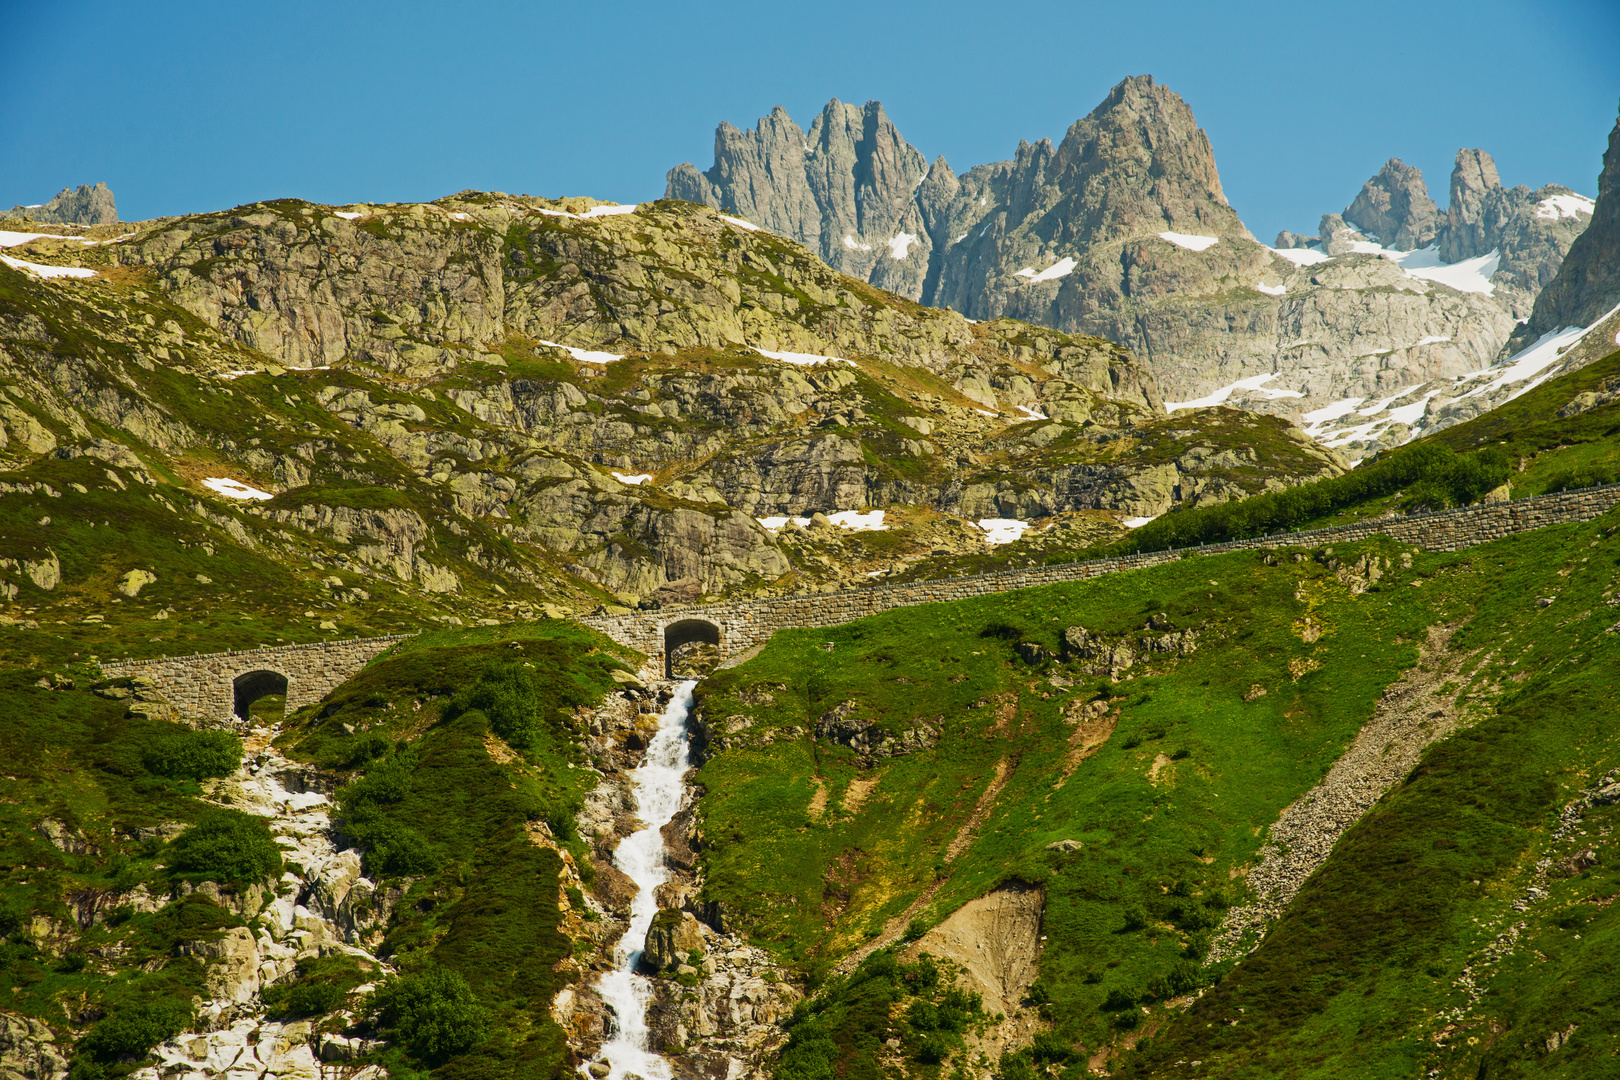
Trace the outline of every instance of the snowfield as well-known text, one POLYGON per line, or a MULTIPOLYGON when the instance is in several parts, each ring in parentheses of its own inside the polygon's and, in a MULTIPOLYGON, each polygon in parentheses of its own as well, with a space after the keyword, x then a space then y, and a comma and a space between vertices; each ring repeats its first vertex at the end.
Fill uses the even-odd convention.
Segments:
POLYGON ((1592 216, 1595 209, 1595 200, 1576 194, 1555 195, 1541 201, 1536 212, 1536 217, 1549 220, 1557 220, 1561 218, 1574 218, 1578 215, 1592 216))
POLYGON ((853 362, 843 358, 823 355, 783 351, 766 350, 755 347, 755 351, 768 358, 791 364, 802 366, 812 366, 824 363, 842 363, 855 366, 853 362))
POLYGON ((1166 231, 1157 234, 1163 239, 1180 247, 1200 253, 1219 242, 1219 237, 1212 237, 1171 232, 1166 231))
POLYGON ((236 480, 224 477, 208 477, 202 481, 205 487, 227 497, 244 500, 268 500, 274 498, 272 494, 252 487, 236 480))
POLYGON ((538 343, 549 347, 565 349, 576 361, 583 362, 605 364, 624 359, 623 354, 613 354, 608 352, 585 350, 544 340, 538 343))
POLYGON ((1015 519, 988 519, 981 519, 976 523, 978 527, 986 532, 986 542, 993 545, 1015 542, 1031 527, 1031 523, 1015 519))
MULTIPOLYGON (((850 510, 826 515, 829 521, 835 526, 853 531, 885 531, 890 527, 884 523, 884 511, 878 510, 863 512, 850 510)), ((790 520, 802 528, 808 526, 812 519, 808 517, 770 516, 755 519, 765 528, 773 533, 785 527, 790 520)))
POLYGON ((1296 398, 1305 396, 1302 392, 1290 390, 1272 389, 1263 385, 1278 376, 1275 372, 1241 379, 1200 398, 1183 402, 1165 402, 1166 414, 1179 410, 1214 406, 1224 403, 1231 394, 1240 390, 1255 392, 1269 399, 1296 398))
POLYGON ((27 272, 44 279, 72 278, 83 279, 96 276, 96 272, 87 268, 57 266, 38 264, 6 256, 0 256, 0 261, 9 267, 27 272))

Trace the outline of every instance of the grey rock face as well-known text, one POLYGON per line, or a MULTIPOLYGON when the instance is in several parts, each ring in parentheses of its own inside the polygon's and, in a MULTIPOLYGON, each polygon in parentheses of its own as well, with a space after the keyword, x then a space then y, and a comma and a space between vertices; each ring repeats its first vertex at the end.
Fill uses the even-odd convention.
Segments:
MULTIPOLYGON (((874 107, 864 112, 883 138, 831 142, 820 133, 844 106, 830 107, 812 130, 818 150, 807 156, 792 124, 779 109, 748 134, 723 126, 717 136, 715 166, 705 175, 686 165, 670 172, 670 195, 702 201, 802 240, 835 265, 913 298, 983 319, 1006 317, 1117 340, 1150 361, 1164 397, 1184 401, 1257 374, 1276 374, 1275 389, 1297 389, 1305 398, 1252 397, 1248 402, 1273 411, 1304 411, 1330 400, 1319 393, 1372 393, 1389 386, 1380 355, 1421 379, 1459 372, 1495 353, 1510 325, 1492 304, 1409 278, 1396 298, 1351 296, 1340 280, 1326 288, 1255 241, 1224 197, 1210 142, 1181 97, 1142 75, 1124 80, 1055 147, 1049 140, 1021 144, 1014 158, 953 175, 942 158, 927 169, 874 107), (820 224, 872 206, 873 193, 884 194, 883 228, 915 232, 930 261, 925 278, 896 276, 899 262, 849 250, 843 232, 829 238, 820 224), (881 187, 870 184, 831 201, 828 173, 814 187, 809 172, 816 157, 828 161, 848 147, 851 175, 900 178, 881 187), (1467 342, 1455 356, 1404 352, 1423 339, 1467 342), (1343 328, 1369 306, 1394 309, 1332 341, 1319 336, 1343 328), (1480 326, 1494 336, 1480 345, 1480 326), (1484 317, 1472 327, 1456 320, 1484 317)), ((1367 185, 1349 213, 1365 229, 1381 228, 1409 246, 1432 241, 1438 217, 1417 170, 1393 161, 1367 185)), ((1277 241, 1282 250, 1320 246, 1328 255, 1347 255, 1366 235, 1340 215, 1327 215, 1319 239, 1286 234, 1277 241)))
POLYGON ((1529 321, 1516 331, 1508 348, 1521 347, 1547 332, 1567 326, 1589 326, 1620 303, 1620 120, 1611 132, 1598 183, 1598 195, 1590 224, 1570 245, 1554 279, 1537 297, 1529 321))
POLYGON ((1560 185, 1547 185, 1533 191, 1522 184, 1508 190, 1501 185, 1492 157, 1481 149, 1463 149, 1458 152, 1451 179, 1450 204, 1436 238, 1441 259, 1451 264, 1497 252, 1500 261, 1491 279, 1496 288, 1495 297, 1517 319, 1531 314, 1535 298, 1554 278, 1572 244, 1590 224, 1592 217, 1574 206, 1574 192, 1560 185))
POLYGON ((1364 232, 1377 236, 1383 245, 1396 250, 1407 251, 1426 246, 1434 237, 1438 227, 1439 216, 1437 208, 1429 195, 1420 170, 1405 164, 1397 158, 1391 158, 1377 175, 1367 181, 1354 201, 1344 212, 1344 220, 1364 232))
POLYGON ((1321 220, 1318 235, 1319 245, 1326 254, 1333 256, 1353 253, 1355 242, 1367 242, 1369 237, 1348 224, 1342 214, 1324 214, 1321 220))
POLYGON ((302 203, 261 203, 244 211, 197 217, 118 251, 125 264, 156 266, 165 287, 181 305, 221 331, 294 367, 326 365, 349 356, 400 373, 422 373, 455 364, 458 356, 481 354, 483 343, 499 339, 504 295, 500 239, 489 231, 470 227, 435 207, 413 206, 400 212, 371 214, 352 221, 302 203))
POLYGON ((77 189, 65 188, 47 203, 40 206, 15 206, 9 211, 0 213, 0 219, 26 219, 41 223, 94 225, 118 223, 114 195, 103 181, 93 185, 80 185, 77 189))
POLYGON ((858 107, 830 100, 806 135, 779 105, 749 133, 723 123, 716 133, 714 165, 703 174, 688 162, 668 172, 667 197, 702 203, 801 241, 833 268, 914 298, 918 296, 929 264, 930 246, 915 193, 928 175, 951 174, 941 159, 931 171, 923 155, 901 137, 877 101, 858 107))

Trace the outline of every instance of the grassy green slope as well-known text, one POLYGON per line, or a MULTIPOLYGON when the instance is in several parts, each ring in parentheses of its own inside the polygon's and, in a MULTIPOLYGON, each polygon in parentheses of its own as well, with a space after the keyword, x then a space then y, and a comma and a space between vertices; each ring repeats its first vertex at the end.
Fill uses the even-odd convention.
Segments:
MULTIPOLYGON (((889 614, 833 630, 779 634, 760 656, 701 687, 706 724, 726 745, 702 771, 707 892, 744 928, 815 978, 893 917, 909 910, 930 922, 1008 877, 1046 884, 1048 940, 1038 987, 1055 1030, 1043 1067, 1070 1068, 1139 1023, 1153 1033, 1176 1011, 1152 1000, 1184 985, 1223 906, 1243 898, 1241 877, 1278 812, 1319 779, 1417 652, 1411 644, 1427 625, 1468 619, 1453 647, 1479 651, 1470 687, 1485 720, 1433 750, 1418 773, 1349 836, 1262 949, 1227 975, 1230 963, 1196 972, 1199 981, 1228 977, 1185 1018, 1148 1040, 1133 1066, 1138 1075, 1180 1075, 1197 1059, 1214 1075, 1409 1075, 1413 1061, 1433 1059, 1441 1012, 1461 1000, 1452 980, 1502 927, 1501 908, 1519 894, 1559 805, 1616 761, 1610 726, 1616 635, 1605 633, 1619 545, 1609 521, 1543 531, 1454 555, 1415 553, 1414 563, 1354 596, 1321 561, 1247 553, 1196 560, 1095 581, 889 614), (1200 626, 1198 653, 1106 685, 1058 665, 1034 670, 1010 646, 1011 637, 1054 647, 1064 625, 1118 634, 1162 610, 1175 627, 1200 626), (943 729, 938 747, 863 768, 850 751, 803 735, 827 709, 850 700, 859 714, 900 732, 928 720, 943 729), (1070 732, 1061 712, 1106 694, 1119 719, 1108 740, 1060 785, 1070 732), (969 845, 952 859, 948 849, 1003 761, 1008 779, 969 845), (855 780, 877 781, 855 812, 843 812, 855 780), (1297 632, 1306 613, 1327 631, 1309 646, 1297 632), (1125 995, 1149 1000, 1147 1016, 1116 1007, 1125 995), (829 791, 824 815, 809 810, 817 785, 829 791), (1080 840, 1075 854, 1046 850, 1057 839, 1080 840), (1217 1033, 1205 1024, 1262 1014, 1217 1033), (1492 685, 1509 687, 1495 714, 1492 685)), ((1444 1044, 1483 1054, 1480 1032, 1515 1024, 1553 984, 1504 970, 1501 992, 1483 999, 1504 1015, 1470 1020, 1444 1044)), ((1335 552, 1343 565, 1362 553, 1397 555, 1393 546, 1376 543, 1335 552)), ((1601 1013, 1602 984, 1570 992, 1601 1013)), ((846 1063, 861 1059, 852 1042, 836 1042, 846 1063)), ((1572 895, 1607 886, 1560 885, 1572 895)), ((1606 907, 1580 909, 1601 923, 1606 907)))
MULTIPOLYGON (((548 1003, 565 982, 574 944, 563 930, 565 907, 559 903, 566 850, 587 865, 572 819, 597 773, 587 769, 572 715, 616 686, 611 673, 638 657, 589 631, 558 620, 532 624, 430 633, 402 643, 320 703, 290 717, 281 739, 282 751, 321 770, 339 786, 339 826, 358 839, 373 877, 407 889, 377 951, 404 973, 446 968, 465 978, 493 1020, 487 1041, 450 1060, 415 1060, 392 1048, 384 1056, 389 1069, 404 1075, 432 1068, 448 1079, 562 1075, 568 1055, 561 1030, 550 1019, 548 1003), (455 693, 478 684, 490 668, 515 665, 531 675, 524 713, 534 719, 534 737, 515 748, 490 735, 491 717, 480 707, 443 712, 455 693), (393 784, 377 797, 379 771, 393 784), (392 864, 377 858, 379 848, 394 852, 392 864)), ((170 836, 217 809, 211 783, 160 776, 154 750, 189 728, 125 715, 125 703, 98 696, 82 681, 73 689, 39 688, 40 670, 13 669, 0 677, 0 989, 10 1010, 53 1026, 68 1057, 80 1049, 75 1075, 91 1080, 130 1072, 151 1044, 184 1026, 208 973, 191 944, 248 923, 198 892, 182 897, 170 836)), ((352 959, 339 956, 305 963, 299 975, 264 994, 274 1016, 321 1016, 351 1003, 348 992, 365 980, 352 959)))

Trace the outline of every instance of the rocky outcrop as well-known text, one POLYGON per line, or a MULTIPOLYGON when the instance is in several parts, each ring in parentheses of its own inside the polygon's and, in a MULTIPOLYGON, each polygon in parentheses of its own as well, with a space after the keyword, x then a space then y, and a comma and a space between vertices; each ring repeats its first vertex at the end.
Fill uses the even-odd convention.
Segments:
POLYGON ((1528 321, 1514 333, 1509 349, 1530 343, 1542 335, 1566 327, 1589 327, 1620 303, 1620 120, 1611 132, 1598 183, 1598 196, 1589 225, 1571 245, 1555 279, 1540 292, 1528 321))
POLYGON ((884 758, 901 756, 932 748, 938 744, 941 733, 937 726, 923 721, 898 733, 879 726, 875 720, 859 715, 863 710, 860 702, 850 701, 839 704, 821 715, 814 724, 813 731, 816 738, 847 747, 860 755, 866 763, 884 758))
POLYGON ((0 212, 0 219, 24 219, 39 223, 91 225, 113 224, 119 222, 113 194, 103 181, 93 185, 80 185, 77 189, 65 188, 47 203, 36 206, 16 205, 8 212, 0 212))
POLYGON ((705 944, 701 926, 696 918, 689 912, 665 909, 655 915, 649 927, 642 957, 643 968, 655 973, 687 965, 694 954, 700 959, 705 950, 705 944))
POLYGON ((1425 246, 1433 240, 1438 227, 1438 210, 1429 195, 1420 170, 1407 165, 1397 158, 1391 158, 1376 176, 1367 181, 1356 198, 1344 212, 1343 219, 1363 232, 1377 237, 1384 246, 1401 251, 1408 251, 1425 246))
POLYGON ((1494 255, 1499 259, 1491 276, 1494 297, 1516 320, 1530 315, 1537 296, 1554 279, 1568 251, 1592 221, 1591 204, 1563 185, 1547 185, 1533 191, 1523 184, 1510 189, 1502 187, 1492 157, 1481 149, 1460 149, 1451 175, 1450 204, 1436 236, 1439 257, 1447 264, 1494 255))
POLYGON ((35 1018, 0 1013, 0 1080, 62 1080, 67 1076, 69 1063, 61 1049, 56 1045, 55 1034, 47 1025, 35 1018))
POLYGON ((419 372, 451 367, 466 350, 478 355, 483 343, 499 339, 504 296, 500 238, 436 207, 416 205, 346 218, 295 200, 281 200, 226 213, 191 217, 118 249, 125 264, 153 266, 161 274, 164 288, 186 309, 228 334, 292 367, 324 366, 350 356, 392 371, 419 372))
POLYGON ((1141 663, 1159 659, 1184 658, 1197 651, 1197 629, 1173 630, 1167 617, 1161 613, 1151 617, 1140 635, 1114 638, 1077 626, 1065 628, 1062 641, 1065 658, 1079 662, 1085 670, 1117 680, 1125 672, 1141 663))

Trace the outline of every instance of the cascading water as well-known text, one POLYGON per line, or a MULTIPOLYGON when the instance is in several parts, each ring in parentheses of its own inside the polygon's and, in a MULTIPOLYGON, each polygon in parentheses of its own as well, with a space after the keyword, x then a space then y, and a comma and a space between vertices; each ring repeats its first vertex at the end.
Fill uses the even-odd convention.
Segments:
POLYGON ((643 764, 632 773, 637 816, 644 826, 623 840, 614 853, 615 866, 633 880, 637 887, 628 928, 615 950, 616 968, 601 979, 597 991, 616 1016, 616 1031, 600 1052, 610 1069, 608 1080, 642 1077, 646 1080, 670 1080, 672 1073, 666 1060, 649 1049, 646 1009, 653 992, 650 980, 636 972, 647 933, 657 909, 653 891, 668 878, 661 829, 680 811, 684 787, 682 778, 690 763, 686 724, 693 697, 694 681, 681 682, 663 715, 643 764))

